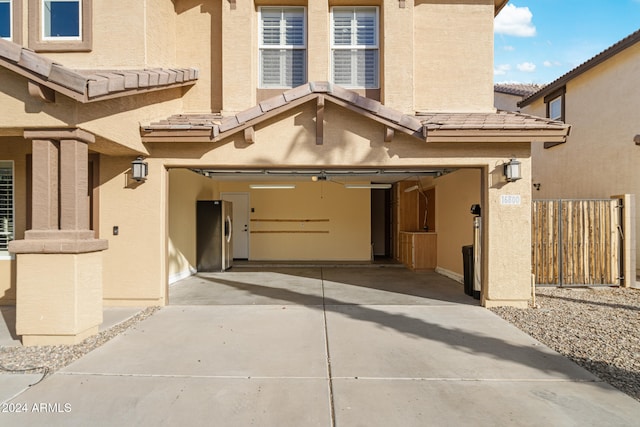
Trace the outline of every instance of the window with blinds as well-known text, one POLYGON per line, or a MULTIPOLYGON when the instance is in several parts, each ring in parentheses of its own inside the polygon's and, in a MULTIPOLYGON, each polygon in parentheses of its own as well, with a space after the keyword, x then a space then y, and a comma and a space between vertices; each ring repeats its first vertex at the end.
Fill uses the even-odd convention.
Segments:
POLYGON ((333 82, 346 87, 357 88, 379 88, 379 40, 378 7, 336 7, 332 9, 331 31, 332 77, 333 82))
POLYGON ((0 255, 8 255, 8 243, 14 238, 14 211, 13 213, 14 197, 13 166, 13 162, 9 161, 0 161, 0 255))
POLYGON ((306 56, 305 8, 301 7, 280 8, 268 7, 261 7, 260 11, 259 28, 260 38, 259 42, 260 88, 292 88, 303 84, 307 81, 306 56))

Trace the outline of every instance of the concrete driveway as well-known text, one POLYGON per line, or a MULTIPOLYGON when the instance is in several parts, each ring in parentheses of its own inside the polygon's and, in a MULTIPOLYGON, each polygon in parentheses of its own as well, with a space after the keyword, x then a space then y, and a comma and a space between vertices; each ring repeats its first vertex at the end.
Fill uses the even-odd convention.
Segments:
POLYGON ((400 268, 300 267, 263 270, 241 268, 222 273, 203 274, 183 280, 170 288, 171 304, 76 362, 11 400, 8 404, 27 404, 28 413, 0 413, 0 425, 67 425, 374 426, 546 425, 607 426, 638 425, 640 404, 529 337, 464 295, 461 285, 434 273, 414 273, 400 268), (32 404, 57 404, 58 412, 35 413, 32 404))

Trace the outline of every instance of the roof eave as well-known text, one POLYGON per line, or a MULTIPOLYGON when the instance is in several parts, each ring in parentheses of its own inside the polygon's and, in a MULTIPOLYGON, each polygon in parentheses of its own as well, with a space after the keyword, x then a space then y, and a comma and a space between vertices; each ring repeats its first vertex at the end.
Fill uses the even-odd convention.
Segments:
POLYGON ((494 16, 496 16, 508 2, 508 0, 495 0, 494 5, 494 16))
POLYGON ((520 107, 524 107, 539 99, 544 97, 564 86, 571 80, 593 68, 628 48, 640 42, 640 29, 585 62, 557 79, 538 91, 522 100, 516 104, 520 107))
POLYGON ((428 130, 426 139, 427 143, 531 143, 538 143, 543 142, 562 143, 566 142, 570 127, 565 129, 553 130, 544 129, 538 130, 525 129, 527 130, 428 130))

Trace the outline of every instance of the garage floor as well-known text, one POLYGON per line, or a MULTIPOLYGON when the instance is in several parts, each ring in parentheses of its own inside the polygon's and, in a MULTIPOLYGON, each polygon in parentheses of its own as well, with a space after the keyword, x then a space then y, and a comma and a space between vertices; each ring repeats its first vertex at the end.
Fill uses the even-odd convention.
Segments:
POLYGON ((342 305, 409 305, 464 304, 478 305, 478 301, 464 294, 462 285, 441 275, 431 272, 412 272, 398 265, 392 266, 297 266, 289 267, 267 266, 253 266, 246 264, 241 267, 235 267, 223 273, 200 273, 170 286, 169 301, 171 305, 250 305, 291 304, 311 306, 342 305))
POLYGON ((1 414, 12 425, 72 425, 149 425, 292 426, 445 426, 636 425, 640 415, 640 404, 510 325, 463 293, 461 285, 434 273, 414 273, 401 268, 327 267, 243 268, 221 273, 202 274, 183 280, 170 288, 171 304, 72 364, 14 398, 12 402, 57 402, 70 411, 56 414, 1 414))

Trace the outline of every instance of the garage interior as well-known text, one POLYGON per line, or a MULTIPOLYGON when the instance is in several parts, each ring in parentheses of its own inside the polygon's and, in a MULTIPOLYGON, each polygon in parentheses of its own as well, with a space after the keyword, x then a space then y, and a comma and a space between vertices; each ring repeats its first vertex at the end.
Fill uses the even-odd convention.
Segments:
POLYGON ((246 268, 258 265, 278 266, 287 264, 359 266, 366 264, 404 265, 408 270, 436 272, 461 283, 463 279, 462 246, 473 244, 473 216, 469 210, 471 204, 481 204, 481 168, 348 168, 263 168, 241 169, 207 167, 197 168, 169 168, 169 232, 168 245, 169 285, 196 273, 195 244, 198 232, 195 223, 195 200, 229 199, 234 202, 234 242, 233 257, 237 265, 246 268), (237 197, 246 198, 246 207, 237 202, 237 197), (237 244, 237 238, 246 239, 246 247, 237 244))

